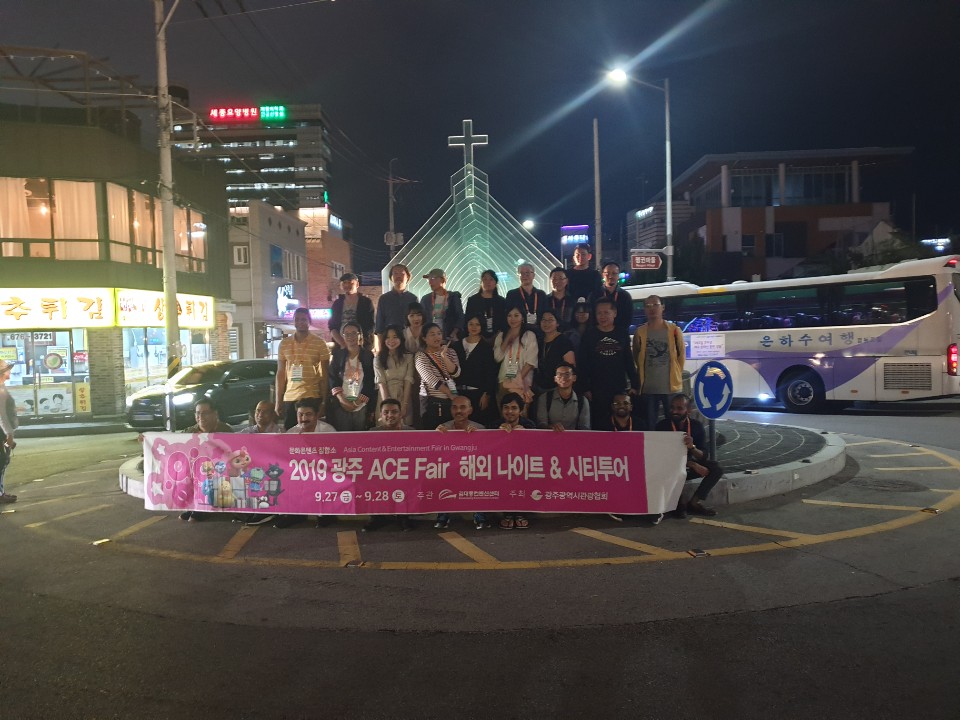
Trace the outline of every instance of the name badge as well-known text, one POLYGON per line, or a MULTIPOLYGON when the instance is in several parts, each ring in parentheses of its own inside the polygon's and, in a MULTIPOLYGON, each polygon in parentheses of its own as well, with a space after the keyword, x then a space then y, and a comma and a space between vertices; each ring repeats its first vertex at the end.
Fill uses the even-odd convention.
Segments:
POLYGON ((519 374, 520 364, 518 360, 509 358, 505 362, 505 379, 513 379, 519 374))
POLYGON ((491 317, 487 317, 486 320, 486 332, 491 333, 493 332, 493 318, 491 317))
POLYGON ((535 325, 537 321, 537 317, 536 313, 528 312, 526 316, 526 321, 528 325, 535 325))
POLYGON ((295 364, 290 367, 290 375, 289 380, 292 382, 303 382, 303 368, 302 364, 295 364))

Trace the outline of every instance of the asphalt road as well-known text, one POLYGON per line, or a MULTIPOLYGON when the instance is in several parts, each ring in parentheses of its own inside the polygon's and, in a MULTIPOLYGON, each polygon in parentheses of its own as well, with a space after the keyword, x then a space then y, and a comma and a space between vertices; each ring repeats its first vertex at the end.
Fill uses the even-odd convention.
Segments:
MULTIPOLYGON (((137 447, 131 435, 23 442, 9 476, 22 501, 0 517, 0 659, 0 717, 7 718, 694 718, 959 718, 960 565, 955 547, 960 521, 960 451, 875 440, 857 423, 843 473, 804 491, 726 509, 715 524, 670 520, 656 527, 578 516, 539 521, 529 532, 475 531, 462 523, 445 535, 427 528, 362 535, 350 520, 321 530, 305 524, 283 531, 268 527, 242 531, 224 519, 195 524, 145 512, 139 502, 116 491, 117 467, 137 447), (361 553, 364 563, 342 563, 351 552, 361 553)), ((902 426, 939 423, 952 427, 956 446, 960 418, 939 416, 899 421, 902 426)))

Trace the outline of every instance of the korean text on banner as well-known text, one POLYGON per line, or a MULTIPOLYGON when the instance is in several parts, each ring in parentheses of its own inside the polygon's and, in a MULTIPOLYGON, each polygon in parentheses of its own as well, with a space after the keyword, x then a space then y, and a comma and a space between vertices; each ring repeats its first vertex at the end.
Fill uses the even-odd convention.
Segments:
POLYGON ((606 513, 639 514, 665 512, 676 507, 685 479, 685 450, 679 433, 630 433, 523 430, 511 433, 494 430, 469 433, 420 431, 329 433, 305 435, 145 433, 145 505, 148 509, 340 515, 489 511, 493 512, 606 513))

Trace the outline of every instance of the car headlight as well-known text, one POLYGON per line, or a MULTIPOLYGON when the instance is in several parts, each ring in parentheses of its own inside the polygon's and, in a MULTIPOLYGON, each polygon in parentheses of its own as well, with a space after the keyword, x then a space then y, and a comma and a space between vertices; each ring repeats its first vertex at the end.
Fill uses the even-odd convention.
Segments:
POLYGON ((187 405, 194 402, 195 397, 195 393, 188 393, 174 396, 173 401, 174 406, 180 406, 187 405))
POLYGON ((132 405, 134 401, 132 396, 126 398, 125 403, 126 407, 128 408, 132 407, 132 405))

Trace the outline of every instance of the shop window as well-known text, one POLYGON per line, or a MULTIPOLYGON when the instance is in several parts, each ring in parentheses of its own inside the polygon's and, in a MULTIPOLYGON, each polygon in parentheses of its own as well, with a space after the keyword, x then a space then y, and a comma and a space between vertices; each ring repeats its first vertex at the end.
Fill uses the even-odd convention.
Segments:
POLYGON ((96 192, 96 183, 90 182, 59 181, 54 181, 53 208, 54 235, 57 240, 55 250, 57 259, 76 260, 99 260, 99 252, 96 192), (80 242, 83 240, 93 240, 96 242, 80 242))
MULTIPOLYGON (((51 201, 47 179, 33 178, 0 177, 0 238, 29 239, 50 239, 52 235, 51 201)), ((7 243, 3 254, 6 255, 7 243)))
POLYGON ((107 183, 108 231, 111 243, 110 250, 110 259, 114 261, 128 263, 132 262, 131 207, 130 198, 128 189, 112 183, 107 183))

